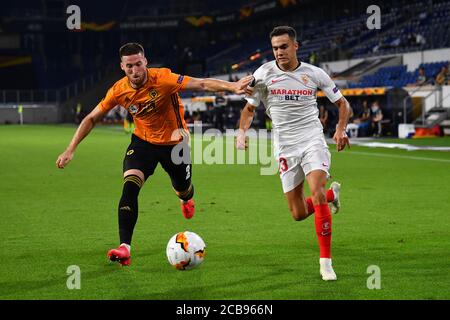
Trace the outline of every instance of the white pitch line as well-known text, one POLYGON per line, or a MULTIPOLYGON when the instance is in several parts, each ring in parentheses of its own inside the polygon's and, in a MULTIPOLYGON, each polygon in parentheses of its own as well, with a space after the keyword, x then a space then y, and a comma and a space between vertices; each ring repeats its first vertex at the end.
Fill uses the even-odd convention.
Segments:
MULTIPOLYGON (((368 156, 382 157, 389 158, 396 158, 413 160, 426 161, 432 161, 439 162, 450 163, 450 159, 441 159, 435 158, 421 157, 407 156, 399 155, 395 155, 379 153, 362 152, 356 151, 352 151, 346 150, 342 152, 339 153, 342 154, 352 154, 368 156)), ((249 146, 254 146, 258 144, 258 142, 254 140, 250 140, 249 142, 249 146)), ((229 144, 232 143, 234 144, 234 140, 229 139, 225 139, 225 142, 229 144)), ((330 151, 334 153, 338 152, 330 146, 330 151)), ((201 140, 197 137, 193 139, 195 139, 199 142, 201 140)), ((207 142, 211 142, 213 140, 211 140, 207 142)))
MULTIPOLYGON (((411 160, 432 161, 448 163, 450 163, 450 160, 444 159, 431 158, 423 157, 406 156, 377 153, 362 152, 356 151, 343 151, 345 152, 340 152, 340 154, 353 154, 369 156, 383 157, 390 158, 410 159, 411 160)), ((331 150, 332 152, 337 153, 337 151, 333 150, 331 150)))

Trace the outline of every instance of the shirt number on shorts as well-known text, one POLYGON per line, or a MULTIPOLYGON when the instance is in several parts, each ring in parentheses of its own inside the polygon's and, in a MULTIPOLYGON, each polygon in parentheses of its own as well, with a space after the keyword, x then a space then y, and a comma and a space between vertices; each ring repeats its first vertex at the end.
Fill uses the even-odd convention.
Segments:
POLYGON ((287 161, 285 158, 281 157, 279 159, 279 173, 281 174, 287 171, 288 170, 288 166, 287 161))
POLYGON ((187 180, 189 179, 191 175, 190 170, 190 165, 187 165, 186 168, 186 180, 187 180))

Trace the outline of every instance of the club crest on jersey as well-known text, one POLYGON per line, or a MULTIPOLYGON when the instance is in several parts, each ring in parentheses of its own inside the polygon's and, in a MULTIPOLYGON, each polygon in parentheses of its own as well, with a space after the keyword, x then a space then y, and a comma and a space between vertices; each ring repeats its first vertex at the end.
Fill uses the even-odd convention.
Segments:
POLYGON ((309 77, 306 75, 302 75, 301 78, 302 82, 306 85, 307 85, 309 81, 309 77))
POLYGON ((149 91, 149 95, 151 99, 155 99, 158 95, 157 91, 154 89, 153 89, 149 91))
POLYGON ((137 113, 138 109, 135 105, 131 105, 129 108, 130 113, 134 114, 137 113))

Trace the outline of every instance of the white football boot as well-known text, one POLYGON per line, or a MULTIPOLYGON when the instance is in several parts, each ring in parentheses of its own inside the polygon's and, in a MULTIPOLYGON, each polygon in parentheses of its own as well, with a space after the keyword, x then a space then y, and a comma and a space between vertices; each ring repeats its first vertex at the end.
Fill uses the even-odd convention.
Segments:
POLYGON ((340 197, 340 191, 341 185, 337 182, 332 182, 330 186, 330 189, 332 189, 334 194, 334 201, 330 202, 329 204, 331 213, 336 214, 339 212, 340 206, 340 200, 339 195, 340 197))
POLYGON ((337 278, 336 274, 333 269, 332 264, 332 260, 329 258, 320 258, 319 263, 320 261, 320 273, 324 281, 332 281, 337 280, 337 278))

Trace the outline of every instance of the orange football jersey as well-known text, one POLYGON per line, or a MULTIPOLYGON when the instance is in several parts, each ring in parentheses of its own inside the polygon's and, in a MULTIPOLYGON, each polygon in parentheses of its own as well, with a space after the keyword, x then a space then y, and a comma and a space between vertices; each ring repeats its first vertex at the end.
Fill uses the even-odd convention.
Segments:
POLYGON ((133 117, 135 127, 134 134, 140 138, 153 144, 166 145, 178 144, 188 132, 184 118, 184 107, 178 94, 179 91, 185 88, 187 82, 191 79, 190 77, 172 73, 170 69, 164 68, 148 68, 147 71, 148 78, 146 83, 138 89, 132 88, 126 76, 115 83, 108 91, 105 97, 98 105, 101 110, 106 112, 118 105, 122 106, 127 109, 133 117))

